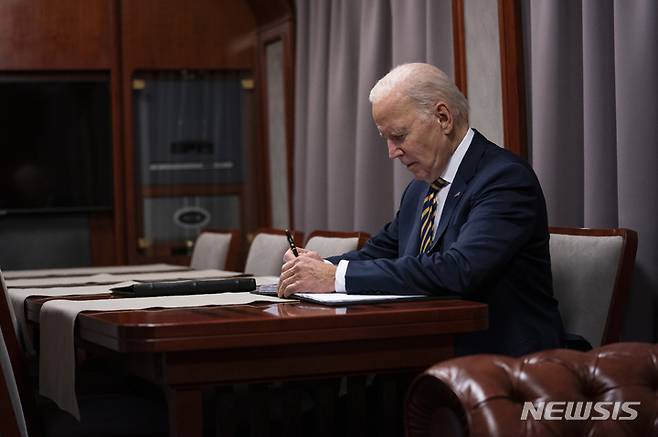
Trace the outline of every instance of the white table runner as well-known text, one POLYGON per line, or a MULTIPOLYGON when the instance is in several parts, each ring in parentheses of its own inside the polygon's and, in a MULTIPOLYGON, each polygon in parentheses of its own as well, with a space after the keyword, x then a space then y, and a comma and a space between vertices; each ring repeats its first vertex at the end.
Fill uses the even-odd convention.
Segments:
MULTIPOLYGON (((111 288, 131 285, 137 283, 133 281, 128 281, 124 282, 104 285, 97 285, 66 287, 36 288, 12 288, 8 290, 9 297, 16 317, 17 326, 15 327, 18 338, 22 340, 24 346, 28 352, 33 353, 33 342, 26 327, 25 312, 25 300, 30 296, 59 297, 81 295, 111 294, 111 288)), ((264 284, 270 284, 277 283, 279 278, 276 276, 260 276, 255 278, 257 287, 264 284)))
POLYGON ((40 314, 40 339, 39 384, 40 394, 51 399, 61 408, 80 420, 80 414, 75 391, 75 367, 74 328, 77 315, 82 311, 105 311, 132 310, 152 308, 174 308, 245 304, 256 302, 268 302, 281 303, 295 301, 268 296, 264 296, 243 292, 185 296, 167 296, 155 297, 77 301, 65 300, 52 300, 43 304, 40 314))
POLYGON ((87 276, 38 278, 6 280, 7 288, 16 288, 51 287, 60 286, 95 285, 118 283, 128 281, 152 281, 186 279, 199 279, 220 278, 233 276, 242 274, 239 272, 235 272, 212 269, 206 270, 195 270, 172 272, 140 273, 113 274, 105 273, 87 276))
POLYGON ((112 266, 87 267, 71 268, 49 269, 19 270, 13 270, 3 271, 4 279, 25 278, 34 278, 51 276, 67 276, 90 275, 101 273, 138 273, 157 272, 174 271, 191 270, 186 266, 159 263, 159 264, 134 265, 112 266))
POLYGON ((29 297, 34 296, 57 297, 77 295, 84 295, 111 294, 110 288, 135 284, 137 283, 133 281, 116 284, 70 287, 34 288, 26 288, 8 289, 9 299, 14 310, 16 320, 16 324, 15 328, 17 336, 22 342, 24 347, 28 353, 34 353, 33 341, 26 326, 25 313, 25 300, 29 297))

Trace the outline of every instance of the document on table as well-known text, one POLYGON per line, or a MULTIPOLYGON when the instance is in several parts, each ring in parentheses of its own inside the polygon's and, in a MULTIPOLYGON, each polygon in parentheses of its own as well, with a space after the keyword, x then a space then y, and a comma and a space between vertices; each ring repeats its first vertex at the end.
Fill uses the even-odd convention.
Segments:
POLYGON ((336 306, 340 306, 354 304, 365 304, 376 303, 393 302, 410 301, 432 299, 436 297, 424 295, 402 295, 380 294, 352 294, 333 292, 335 293, 296 293, 291 296, 304 301, 325 305, 336 306))
MULTIPOLYGON (((409 295, 379 294, 351 294, 334 292, 332 293, 294 293, 291 297, 310 302, 324 305, 337 306, 353 304, 378 303, 386 302, 418 300, 435 298, 421 294, 409 295)), ((259 285, 255 293, 264 295, 275 296, 277 292, 278 283, 268 283, 259 285)))

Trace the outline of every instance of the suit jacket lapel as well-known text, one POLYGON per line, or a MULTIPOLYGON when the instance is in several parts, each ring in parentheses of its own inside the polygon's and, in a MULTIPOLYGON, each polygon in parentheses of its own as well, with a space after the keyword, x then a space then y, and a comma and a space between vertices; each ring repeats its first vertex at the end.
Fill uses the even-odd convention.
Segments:
POLYGON ((470 145, 461 163, 453 181, 450 185, 450 189, 445 202, 435 237, 432 243, 433 247, 440 240, 448 225, 457 205, 466 189, 469 182, 475 174, 478 164, 485 149, 486 140, 478 131, 474 129, 474 136, 470 145))
POLYGON ((444 205, 441 217, 439 222, 439 226, 432 244, 433 246, 438 242, 445 231, 455 209, 455 207, 459 201, 466 187, 466 182, 460 177, 458 172, 453 181, 450 185, 450 189, 444 205))

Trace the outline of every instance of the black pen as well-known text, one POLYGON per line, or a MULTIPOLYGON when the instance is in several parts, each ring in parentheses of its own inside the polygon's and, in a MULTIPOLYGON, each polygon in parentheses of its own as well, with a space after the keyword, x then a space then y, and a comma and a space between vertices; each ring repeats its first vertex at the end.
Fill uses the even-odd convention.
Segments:
POLYGON ((288 229, 285 229, 285 233, 291 250, 295 257, 299 256, 294 240, 288 229))

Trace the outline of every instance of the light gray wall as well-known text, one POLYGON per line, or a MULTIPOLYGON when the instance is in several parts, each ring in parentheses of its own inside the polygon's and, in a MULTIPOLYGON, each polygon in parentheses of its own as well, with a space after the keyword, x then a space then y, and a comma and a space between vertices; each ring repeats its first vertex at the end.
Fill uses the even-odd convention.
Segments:
POLYGON ((271 199, 272 211, 272 226, 276 228, 289 228, 287 162, 287 155, 285 133, 285 122, 283 70, 283 45, 280 40, 266 45, 267 85, 268 147, 270 174, 271 199))
POLYGON ((490 140, 503 147, 504 136, 503 125, 500 56, 497 2, 492 0, 464 0, 464 7, 467 81, 467 92, 470 105, 470 125, 477 129, 490 140))

